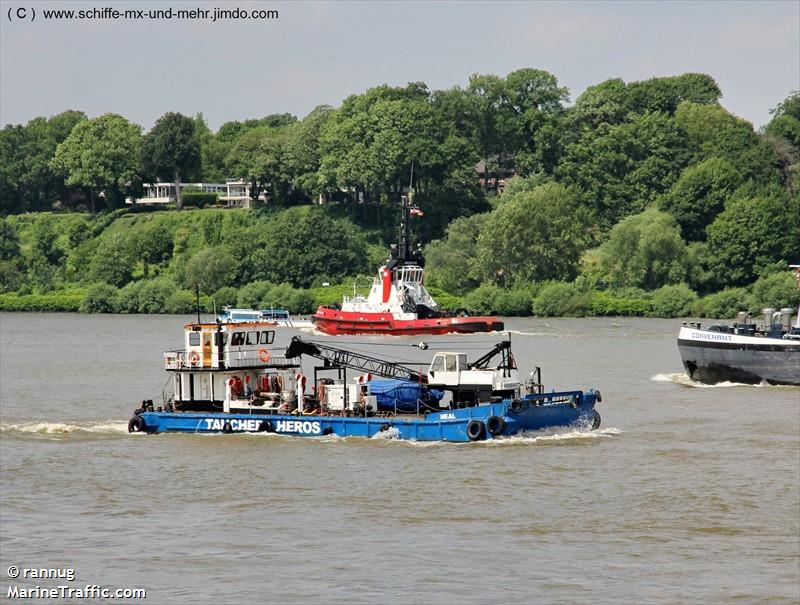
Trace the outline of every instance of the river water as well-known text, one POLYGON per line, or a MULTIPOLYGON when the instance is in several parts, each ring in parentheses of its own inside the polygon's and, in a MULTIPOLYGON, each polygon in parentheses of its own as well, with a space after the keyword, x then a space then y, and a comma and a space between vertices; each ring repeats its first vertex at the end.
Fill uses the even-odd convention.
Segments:
MULTIPOLYGON (((11 587, 62 586, 66 580, 9 578, 7 568, 74 568, 74 587, 146 588, 149 603, 719 603, 797 604, 800 599, 800 389, 791 387, 697 386, 684 379, 675 341, 679 322, 647 319, 508 319, 516 360, 525 373, 540 364, 546 386, 558 389, 599 388, 603 394, 601 429, 590 433, 561 430, 475 444, 419 444, 376 439, 296 438, 271 435, 128 435, 125 424, 141 399, 159 399, 164 380, 162 351, 181 347, 184 317, 53 314, 0 314, 2 365, 0 401, 0 601, 11 587)), ((338 343, 411 361, 429 360, 431 354, 410 346, 415 338, 339 337, 338 343)), ((434 346, 469 350, 472 359, 500 338, 496 335, 425 337, 434 346)), ((296 331, 283 329, 278 337, 286 342, 296 331)))

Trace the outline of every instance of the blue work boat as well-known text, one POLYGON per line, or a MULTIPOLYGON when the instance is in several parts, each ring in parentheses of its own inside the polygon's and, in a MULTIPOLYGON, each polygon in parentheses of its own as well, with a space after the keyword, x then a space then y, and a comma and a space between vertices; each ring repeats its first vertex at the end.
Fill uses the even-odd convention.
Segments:
POLYGON ((538 367, 523 386, 508 340, 501 341, 479 359, 469 362, 463 352, 437 352, 425 373, 385 360, 295 337, 286 349, 274 348, 274 331, 262 322, 185 325, 185 349, 165 352, 165 367, 172 375, 172 388, 157 408, 149 399, 136 409, 128 427, 130 432, 163 433, 273 433, 296 436, 382 437, 426 441, 464 442, 491 439, 545 428, 574 426, 594 430, 601 424, 595 405, 603 399, 596 390, 545 393, 541 383, 541 372, 538 367), (323 362, 315 367, 310 392, 306 393, 306 377, 302 372, 302 356, 323 362), (347 370, 358 370, 362 373, 348 382, 347 370), (394 384, 373 380, 373 375, 391 378, 394 384), (409 393, 419 393, 417 401, 409 402, 409 393))

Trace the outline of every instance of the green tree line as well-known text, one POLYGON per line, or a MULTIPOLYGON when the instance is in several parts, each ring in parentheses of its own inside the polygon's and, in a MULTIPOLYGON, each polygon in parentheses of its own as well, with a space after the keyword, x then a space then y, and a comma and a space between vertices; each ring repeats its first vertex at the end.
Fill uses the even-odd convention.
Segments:
MULTIPOLYGON (((547 71, 521 68, 505 77, 474 74, 466 86, 432 91, 421 81, 404 87, 379 86, 349 97, 338 107, 319 106, 301 120, 287 113, 224 124, 213 133, 202 117, 165 113, 148 132, 115 113, 90 119, 76 110, 0 130, 1 283, 6 309, 25 304, 21 297, 73 292, 71 301, 105 293, 118 304, 135 287, 180 294, 185 303, 191 286, 198 283, 208 298, 223 290, 229 304, 252 284, 261 284, 263 297, 279 286, 299 293, 294 306, 309 308, 321 295, 308 293, 325 282, 342 283, 372 272, 385 256, 385 243, 396 240, 397 202, 409 189, 426 216, 414 225, 428 258, 428 281, 449 304, 508 314, 720 314, 741 307, 796 301, 787 264, 800 261, 800 95, 795 91, 773 109, 771 121, 759 131, 720 105, 721 91, 711 76, 693 73, 635 82, 612 79, 586 89, 570 106, 568 91, 547 71), (227 177, 248 180, 253 196, 266 191, 270 204, 254 211, 151 212, 124 206, 125 197, 140 195, 142 182, 224 181, 227 177)), ((148 311, 159 306, 138 303, 106 310, 148 311)))

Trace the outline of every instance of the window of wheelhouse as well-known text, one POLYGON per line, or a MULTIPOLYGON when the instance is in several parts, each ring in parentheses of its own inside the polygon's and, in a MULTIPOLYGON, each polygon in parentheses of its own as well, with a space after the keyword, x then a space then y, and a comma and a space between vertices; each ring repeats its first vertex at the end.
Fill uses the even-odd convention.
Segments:
POLYGON ((260 331, 259 344, 272 344, 274 340, 274 331, 260 331))
POLYGON ((201 337, 199 332, 190 332, 189 337, 189 345, 192 346, 200 346, 201 342, 201 337))
POLYGON ((259 337, 258 332, 254 331, 248 331, 246 337, 246 345, 255 345, 259 344, 259 337))
POLYGON ((234 332, 231 339, 231 346, 242 346, 245 341, 245 332, 234 332))

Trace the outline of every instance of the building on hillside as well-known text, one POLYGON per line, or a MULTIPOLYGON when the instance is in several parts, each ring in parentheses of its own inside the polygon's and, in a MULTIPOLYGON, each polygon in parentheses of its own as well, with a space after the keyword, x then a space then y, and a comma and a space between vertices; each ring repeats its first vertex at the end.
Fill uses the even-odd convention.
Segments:
MULTIPOLYGON (((182 192, 188 189, 205 193, 217 194, 219 204, 229 207, 251 208, 253 200, 250 195, 250 187, 247 182, 239 180, 229 180, 224 183, 193 183, 189 182, 180 184, 182 192)), ((129 204, 158 205, 164 205, 176 202, 176 189, 174 183, 158 182, 143 184, 144 195, 139 198, 129 198, 125 201, 129 204)), ((259 201, 266 203, 267 198, 263 192, 258 197, 259 201)))

